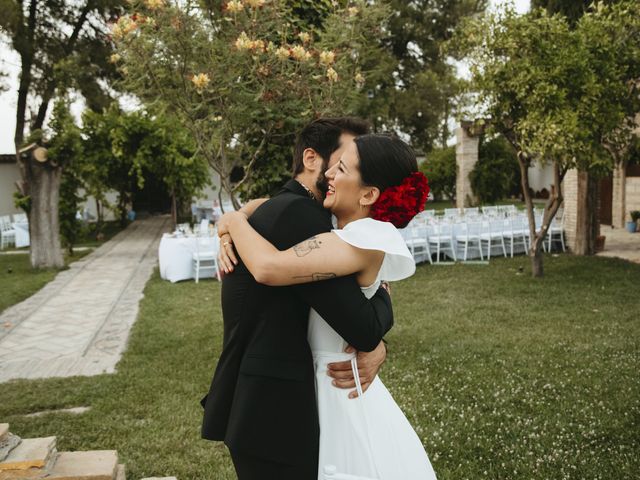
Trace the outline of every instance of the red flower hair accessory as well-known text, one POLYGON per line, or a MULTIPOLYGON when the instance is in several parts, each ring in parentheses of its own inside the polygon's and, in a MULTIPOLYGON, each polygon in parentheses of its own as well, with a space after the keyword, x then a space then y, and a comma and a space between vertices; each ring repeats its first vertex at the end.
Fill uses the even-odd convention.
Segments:
POLYGON ((423 173, 419 172, 415 172, 405 178, 401 184, 397 186, 389 187, 383 191, 378 199, 371 207, 370 217, 376 220, 389 222, 398 228, 404 228, 412 220, 415 215, 424 210, 425 204, 430 190, 427 179, 423 173))

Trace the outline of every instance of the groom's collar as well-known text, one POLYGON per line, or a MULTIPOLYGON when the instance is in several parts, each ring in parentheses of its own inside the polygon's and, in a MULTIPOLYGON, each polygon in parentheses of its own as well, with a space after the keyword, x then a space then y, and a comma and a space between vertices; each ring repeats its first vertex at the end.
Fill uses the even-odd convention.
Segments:
POLYGON ((299 195, 311 199, 313 203, 320 209, 325 212, 329 215, 329 210, 326 210, 321 203, 314 199, 309 196, 309 193, 305 187, 295 179, 292 179, 286 182, 282 188, 281 192, 290 192, 294 194, 299 195))
POLYGON ((308 191, 301 183, 294 179, 290 179, 282 188, 283 190, 291 192, 295 194, 311 198, 308 191))

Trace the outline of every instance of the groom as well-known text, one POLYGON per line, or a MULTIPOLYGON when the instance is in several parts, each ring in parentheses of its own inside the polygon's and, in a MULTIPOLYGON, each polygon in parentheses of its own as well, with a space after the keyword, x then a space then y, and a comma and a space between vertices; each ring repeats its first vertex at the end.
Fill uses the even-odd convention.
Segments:
MULTIPOLYGON (((223 350, 208 394, 201 402, 204 408, 202 438, 224 441, 229 448, 239 480, 318 480, 319 430, 312 355, 307 340, 308 309, 314 308, 348 343, 361 352, 376 351, 368 355, 360 352, 359 363, 369 364, 372 378, 384 360, 385 352, 380 342, 394 322, 389 294, 381 288, 371 300, 365 299, 354 275, 288 287, 270 287, 258 284, 240 260, 233 274, 225 276, 222 287, 222 304, 224 323, 223 350)), ((285 184, 281 192, 258 208, 249 220, 254 229, 281 250, 287 249, 317 234, 330 231, 332 227, 329 213, 323 209, 321 202, 326 192, 324 174, 330 161, 339 158, 344 144, 367 130, 366 123, 355 119, 318 119, 303 129, 298 138, 294 153, 294 178, 285 184)), ((347 387, 353 384, 338 365, 337 386, 347 387)))

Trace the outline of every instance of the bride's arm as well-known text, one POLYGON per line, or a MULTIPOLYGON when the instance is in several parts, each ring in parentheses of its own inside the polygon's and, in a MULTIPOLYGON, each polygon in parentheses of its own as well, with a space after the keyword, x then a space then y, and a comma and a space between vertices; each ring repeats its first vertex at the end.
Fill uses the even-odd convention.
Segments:
POLYGON ((274 286, 291 285, 329 279, 361 272, 373 262, 381 263, 384 253, 379 251, 359 249, 347 243, 331 232, 312 237, 287 250, 280 251, 255 231, 247 221, 247 217, 240 212, 231 212, 221 219, 221 232, 228 231, 233 239, 233 245, 248 269, 259 283, 274 286))

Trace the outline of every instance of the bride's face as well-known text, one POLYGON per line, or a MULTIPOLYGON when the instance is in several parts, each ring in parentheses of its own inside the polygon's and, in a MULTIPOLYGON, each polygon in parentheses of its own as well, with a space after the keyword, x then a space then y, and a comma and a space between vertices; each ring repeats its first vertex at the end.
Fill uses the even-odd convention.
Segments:
POLYGON ((359 168, 359 160, 357 148, 355 142, 351 141, 345 148, 338 162, 330 168, 325 173, 328 183, 328 191, 323 204, 325 208, 329 209, 338 217, 350 218, 361 212, 365 213, 360 205, 363 197, 370 188, 362 186, 362 180, 359 168))

